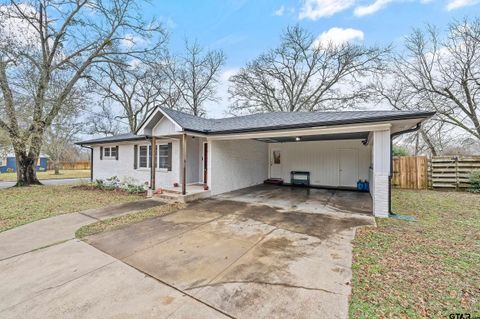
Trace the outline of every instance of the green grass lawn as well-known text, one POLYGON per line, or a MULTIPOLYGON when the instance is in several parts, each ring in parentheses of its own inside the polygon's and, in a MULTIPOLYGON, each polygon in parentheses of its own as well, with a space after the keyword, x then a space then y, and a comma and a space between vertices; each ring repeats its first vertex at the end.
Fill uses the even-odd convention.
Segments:
POLYGON ((394 190, 393 195, 393 210, 397 213, 416 216, 417 222, 408 222, 391 219, 377 219, 378 227, 363 228, 358 230, 354 241, 353 288, 350 305, 350 318, 447 318, 452 313, 470 313, 472 317, 480 315, 480 194, 454 192, 394 190))
MULTIPOLYGON (((61 170, 59 175, 55 175, 53 170, 42 172, 37 172, 37 177, 40 179, 55 179, 76 178, 90 178, 90 170, 61 170)), ((0 181, 16 181, 17 178, 16 173, 0 173, 0 181)))
POLYGON ((121 228, 130 224, 137 223, 146 219, 162 216, 178 210, 185 207, 185 204, 179 203, 174 203, 170 204, 165 203, 165 204, 160 206, 154 207, 138 212, 131 213, 124 215, 103 220, 90 224, 83 226, 77 230, 75 234, 77 238, 83 238, 95 234, 116 229, 121 228))
POLYGON ((2 189, 0 191, 0 232, 12 228, 41 219, 57 215, 116 204, 143 199, 144 195, 136 195, 118 191, 95 190, 83 189, 69 185, 64 185, 60 186, 37 186, 2 189))

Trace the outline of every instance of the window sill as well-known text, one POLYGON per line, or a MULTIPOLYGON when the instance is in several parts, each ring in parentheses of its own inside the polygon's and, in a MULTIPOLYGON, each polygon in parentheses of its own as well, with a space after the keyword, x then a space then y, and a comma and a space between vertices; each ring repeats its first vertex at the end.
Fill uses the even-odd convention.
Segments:
MULTIPOLYGON (((169 169, 163 168, 158 168, 154 171, 158 172, 162 172, 167 173, 172 171, 167 170, 169 169)), ((141 171, 146 171, 150 172, 152 170, 149 168, 138 168, 134 170, 141 171)))

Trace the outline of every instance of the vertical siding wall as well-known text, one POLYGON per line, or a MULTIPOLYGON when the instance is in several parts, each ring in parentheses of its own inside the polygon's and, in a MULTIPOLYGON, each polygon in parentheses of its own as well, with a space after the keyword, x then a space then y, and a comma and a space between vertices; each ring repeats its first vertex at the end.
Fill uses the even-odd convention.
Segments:
POLYGON ((353 149, 357 151, 358 169, 358 174, 355 179, 369 180, 369 169, 371 162, 371 146, 365 146, 360 142, 363 140, 335 140, 331 141, 319 141, 299 142, 273 143, 269 144, 270 153, 274 150, 281 150, 281 161, 282 177, 286 182, 290 181, 290 171, 309 171, 311 175, 310 180, 311 184, 322 186, 330 186, 334 187, 339 186, 339 162, 337 150, 342 149, 353 149))
MULTIPOLYGON (((187 183, 203 183, 203 154, 204 142, 206 142, 206 138, 199 137, 187 136, 187 183)), ((180 156, 180 168, 181 166, 181 158, 180 156)))
MULTIPOLYGON (((105 144, 101 146, 106 147, 119 145, 119 159, 106 159, 100 160, 100 149, 100 145, 93 147, 93 179, 105 179, 114 176, 116 176, 123 180, 127 179, 137 184, 150 183, 150 168, 140 168, 134 169, 134 145, 149 145, 149 142, 142 141, 132 142, 121 144, 105 144)), ((172 144, 172 171, 156 169, 156 187, 172 187, 174 182, 180 183, 180 163, 178 160, 180 157, 180 146, 178 140, 171 140, 172 144)), ((158 140, 157 144, 167 143, 169 141, 163 140, 158 140)))
POLYGON ((385 130, 383 131, 374 131, 373 136, 373 148, 372 152, 373 156, 373 180, 371 193, 373 201, 373 212, 376 217, 389 217, 389 185, 390 163, 390 130, 385 130))
POLYGON ((222 193, 262 183, 268 176, 268 146, 266 143, 252 140, 235 140, 231 141, 209 141, 210 151, 208 165, 208 184, 213 195, 222 193))
POLYGON ((196 183, 200 182, 200 177, 199 173, 200 163, 201 158, 199 156, 199 152, 201 152, 203 148, 203 145, 200 145, 200 138, 194 138, 191 136, 187 136, 187 174, 186 179, 187 177, 187 183, 196 183))

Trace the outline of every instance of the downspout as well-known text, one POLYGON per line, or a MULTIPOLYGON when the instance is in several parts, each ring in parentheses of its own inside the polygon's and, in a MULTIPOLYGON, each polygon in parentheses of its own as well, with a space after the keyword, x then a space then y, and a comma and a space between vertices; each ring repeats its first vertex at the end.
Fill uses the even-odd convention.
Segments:
POLYGON ((421 128, 421 122, 417 123, 416 127, 401 131, 397 132, 391 134, 390 141, 390 162, 389 183, 388 187, 389 209, 389 215, 394 215, 396 214, 392 212, 392 187, 393 165, 393 139, 398 136, 403 134, 410 133, 417 131, 421 128))
POLYGON ((90 171, 90 182, 93 182, 93 148, 88 146, 80 145, 83 149, 84 148, 90 149, 90 160, 91 164, 90 171))

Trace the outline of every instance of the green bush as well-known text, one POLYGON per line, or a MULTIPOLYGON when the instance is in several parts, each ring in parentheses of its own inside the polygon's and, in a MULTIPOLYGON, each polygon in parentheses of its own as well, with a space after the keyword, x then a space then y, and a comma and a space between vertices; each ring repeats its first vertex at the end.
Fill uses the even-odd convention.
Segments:
POLYGON ((471 191, 476 193, 480 193, 480 170, 475 170, 471 172, 469 176, 470 188, 471 191))
POLYGON ((117 176, 113 176, 104 180, 99 179, 95 180, 94 186, 99 189, 106 190, 114 190, 118 189, 123 190, 129 193, 142 193, 146 191, 144 185, 140 185, 136 184, 129 180, 121 181, 117 176))
POLYGON ((395 156, 408 156, 410 155, 407 149, 404 147, 396 145, 393 145, 392 152, 394 157, 395 156))

